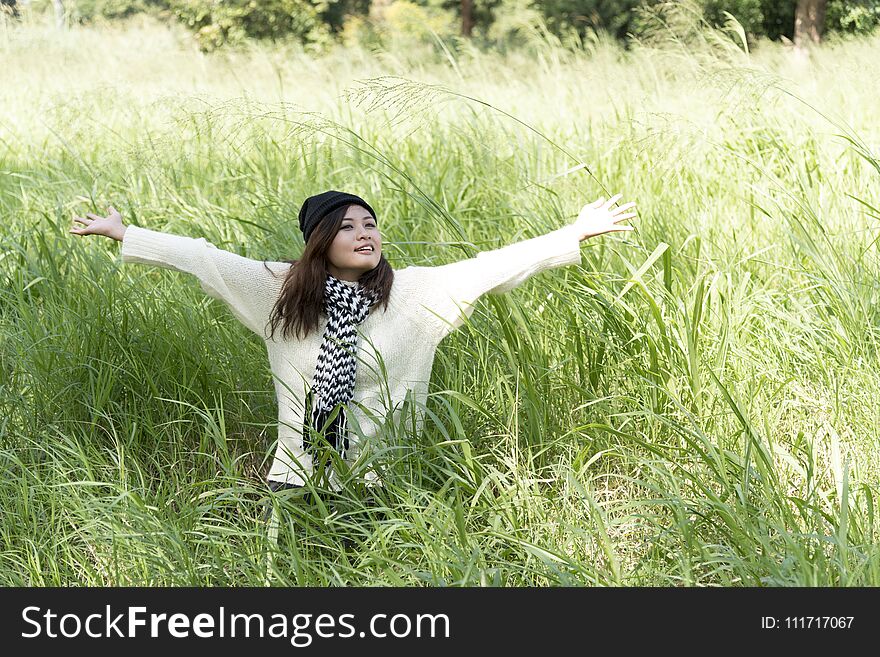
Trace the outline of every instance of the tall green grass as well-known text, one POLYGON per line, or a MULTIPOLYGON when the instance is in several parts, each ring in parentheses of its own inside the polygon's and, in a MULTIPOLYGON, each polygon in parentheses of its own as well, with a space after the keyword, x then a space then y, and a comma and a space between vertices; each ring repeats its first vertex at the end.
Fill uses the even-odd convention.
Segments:
POLYGON ((0 582, 7 585, 877 585, 878 400, 878 126, 869 67, 880 51, 878 39, 832 43, 804 63, 771 43, 750 54, 736 40, 696 24, 664 28, 626 52, 600 39, 572 51, 537 34, 527 49, 501 55, 454 43, 396 52, 338 50, 316 61, 296 52, 258 48, 203 56, 179 33, 150 23, 60 33, 34 24, 0 31, 0 242, 0 582), (388 484, 380 491, 321 492, 309 503, 295 493, 269 494, 263 481, 275 429, 276 406, 263 344, 182 274, 118 262, 118 243, 68 234, 72 216, 113 204, 141 226, 195 236, 251 258, 289 259, 303 247, 295 216, 304 197, 330 187, 357 190, 375 204, 392 266, 442 264, 551 230, 571 221, 584 203, 617 190, 639 204, 638 231, 584 242, 582 263, 535 277, 516 291, 483 298, 470 323, 450 336, 437 353, 422 433, 409 422, 388 423, 376 461, 388 484))

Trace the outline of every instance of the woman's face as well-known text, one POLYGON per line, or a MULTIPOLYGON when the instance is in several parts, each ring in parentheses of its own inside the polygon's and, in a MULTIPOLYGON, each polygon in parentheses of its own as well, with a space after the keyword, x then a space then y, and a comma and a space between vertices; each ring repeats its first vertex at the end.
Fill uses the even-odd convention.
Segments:
POLYGON ((356 281, 365 273, 373 269, 379 264, 381 255, 381 236, 375 220, 367 209, 357 205, 350 205, 347 209, 340 227, 327 253, 328 267, 329 273, 340 280, 356 281))

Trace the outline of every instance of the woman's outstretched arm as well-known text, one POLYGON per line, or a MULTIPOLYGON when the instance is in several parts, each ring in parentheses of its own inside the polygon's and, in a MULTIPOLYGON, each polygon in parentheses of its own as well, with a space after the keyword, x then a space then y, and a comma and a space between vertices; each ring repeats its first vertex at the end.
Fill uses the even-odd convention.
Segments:
POLYGON ((475 257, 441 266, 417 268, 421 300, 419 310, 441 339, 463 324, 472 313, 475 302, 484 293, 503 293, 516 287, 538 272, 580 262, 580 241, 610 232, 635 230, 632 226, 620 223, 635 216, 633 202, 614 208, 621 195, 616 195, 607 201, 603 198, 584 206, 574 223, 546 234, 494 250, 478 253, 475 257))
POLYGON ((264 330, 284 278, 284 270, 290 266, 286 263, 267 263, 276 275, 271 274, 260 260, 252 260, 217 248, 203 238, 192 238, 125 225, 119 212, 111 206, 106 217, 90 214, 73 219, 83 227, 74 226, 69 232, 78 235, 101 235, 122 242, 121 261, 159 266, 195 275, 208 295, 223 301, 243 324, 262 337, 266 337, 264 330))

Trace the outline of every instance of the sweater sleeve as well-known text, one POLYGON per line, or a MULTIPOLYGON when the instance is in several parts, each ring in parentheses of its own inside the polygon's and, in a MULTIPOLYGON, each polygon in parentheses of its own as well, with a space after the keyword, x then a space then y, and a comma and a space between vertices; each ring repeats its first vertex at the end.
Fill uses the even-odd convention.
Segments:
POLYGON ((122 262, 153 265, 191 274, 197 277, 203 290, 212 297, 222 300, 242 323, 261 337, 266 338, 264 330, 284 279, 282 270, 290 265, 286 263, 266 263, 272 268, 276 275, 269 272, 260 260, 252 260, 218 248, 203 238, 192 238, 155 231, 129 225, 125 232, 121 252, 122 262))
POLYGON ((419 268, 419 300, 416 304, 427 324, 436 331, 437 337, 441 339, 463 324, 472 314, 476 300, 485 293, 501 294, 517 287, 534 274, 552 268, 579 263, 581 258, 578 231, 576 225, 570 225, 541 236, 525 240, 494 250, 481 252, 472 258, 440 266, 419 268))

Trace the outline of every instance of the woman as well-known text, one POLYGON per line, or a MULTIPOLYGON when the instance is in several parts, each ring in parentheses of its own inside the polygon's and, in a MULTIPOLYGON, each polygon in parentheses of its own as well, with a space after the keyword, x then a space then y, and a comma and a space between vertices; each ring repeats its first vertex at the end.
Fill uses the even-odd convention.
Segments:
MULTIPOLYGON (((620 221, 634 217, 634 202, 613 208, 621 195, 584 206, 575 223, 543 235, 443 266, 412 266, 394 271, 382 254, 382 239, 375 212, 361 197, 332 190, 308 198, 298 213, 306 247, 299 261, 265 263, 218 249, 203 238, 194 239, 122 224, 121 215, 111 206, 107 217, 91 214, 75 218, 71 233, 78 235, 103 235, 122 242, 122 261, 165 267, 196 275, 206 293, 225 302, 237 318, 264 340, 275 382, 279 421, 278 441, 268 479, 272 489, 299 487, 318 472, 329 475, 331 489, 341 489, 336 469, 326 462, 337 453, 350 468, 359 462, 363 446, 348 428, 356 421, 361 436, 374 437, 388 409, 396 415, 408 391, 424 406, 435 352, 440 341, 472 315, 474 302, 485 292, 499 293, 512 289, 542 270, 580 262, 579 241, 609 232, 634 230, 620 221)), ((370 469, 363 474, 367 485, 382 483, 376 472, 370 469)))

